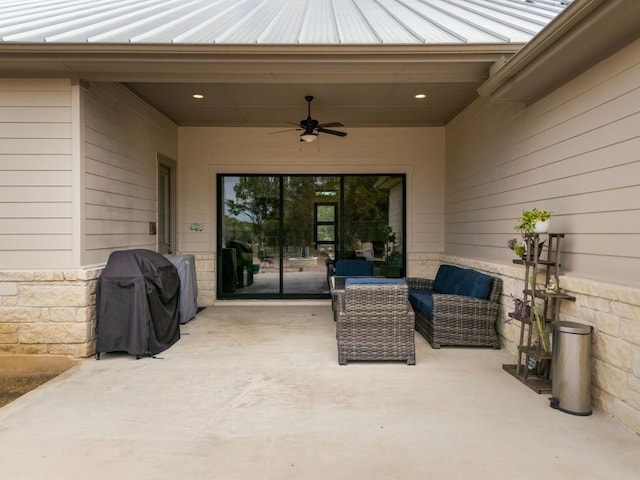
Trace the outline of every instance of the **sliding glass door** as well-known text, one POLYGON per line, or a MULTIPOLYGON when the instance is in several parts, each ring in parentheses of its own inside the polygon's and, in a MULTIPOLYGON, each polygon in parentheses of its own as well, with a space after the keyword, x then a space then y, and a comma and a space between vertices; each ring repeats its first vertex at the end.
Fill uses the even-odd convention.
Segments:
POLYGON ((391 262, 391 253, 395 253, 396 274, 401 274, 404 268, 403 248, 404 228, 404 175, 345 175, 329 176, 307 175, 219 175, 218 180, 218 298, 326 298, 329 294, 327 278, 328 268, 339 258, 360 258, 372 261, 376 264, 378 274, 391 271, 382 267, 391 262))

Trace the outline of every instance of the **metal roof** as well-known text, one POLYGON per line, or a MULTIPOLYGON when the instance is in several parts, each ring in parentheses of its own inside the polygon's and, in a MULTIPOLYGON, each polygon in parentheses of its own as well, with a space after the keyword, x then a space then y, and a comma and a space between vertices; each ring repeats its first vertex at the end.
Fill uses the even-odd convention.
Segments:
POLYGON ((290 44, 348 44, 452 44, 527 43, 573 0, 172 0, 0 0, 0 43, 184 44, 290 44))

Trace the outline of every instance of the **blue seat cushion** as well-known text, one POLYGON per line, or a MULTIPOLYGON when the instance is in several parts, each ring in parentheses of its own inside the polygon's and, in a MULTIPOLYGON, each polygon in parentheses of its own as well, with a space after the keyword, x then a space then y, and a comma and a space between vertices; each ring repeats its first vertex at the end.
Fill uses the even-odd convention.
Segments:
POLYGON ((355 277, 351 278, 347 278, 345 282, 345 286, 352 285, 362 284, 389 285, 405 285, 406 283, 405 278, 395 278, 373 277, 355 277))
POLYGON ((433 298, 432 296, 433 292, 429 290, 417 289, 409 289, 409 300, 414 310, 418 310, 424 314, 427 318, 431 319, 433 310, 433 298))
POLYGON ((359 260, 343 259, 336 262, 335 271, 335 275, 340 276, 371 276, 373 273, 373 262, 364 260, 359 260))
POLYGON ((488 299, 490 292, 493 278, 488 275, 476 271, 471 269, 466 269, 451 265, 441 265, 434 280, 433 286, 433 290, 438 293, 468 296, 481 299, 488 299))

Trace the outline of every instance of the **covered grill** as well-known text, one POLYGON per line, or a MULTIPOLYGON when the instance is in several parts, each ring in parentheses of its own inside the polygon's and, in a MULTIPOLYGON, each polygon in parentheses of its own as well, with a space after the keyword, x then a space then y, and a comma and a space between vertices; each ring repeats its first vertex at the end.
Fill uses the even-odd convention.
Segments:
POLYGON ((148 250, 138 249, 112 252, 97 284, 97 335, 96 358, 100 358, 101 352, 125 352, 138 356, 150 356, 167 349, 180 339, 179 309, 180 301, 180 280, 177 269, 169 260, 159 253, 148 250))

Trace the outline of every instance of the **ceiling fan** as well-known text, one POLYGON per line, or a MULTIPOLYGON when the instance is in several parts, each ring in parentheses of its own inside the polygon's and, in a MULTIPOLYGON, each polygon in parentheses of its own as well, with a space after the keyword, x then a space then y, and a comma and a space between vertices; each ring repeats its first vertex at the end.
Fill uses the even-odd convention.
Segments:
MULTIPOLYGON (((308 104, 308 114, 307 118, 300 121, 298 126, 301 127, 294 130, 302 130, 303 132, 300 136, 300 141, 311 142, 315 141, 320 133, 325 133, 342 137, 346 136, 347 133, 330 129, 326 127, 342 127, 343 124, 336 122, 321 124, 316 120, 311 117, 311 101, 315 98, 309 95, 304 97, 308 104)), ((282 132, 273 132, 277 134, 282 132)))

